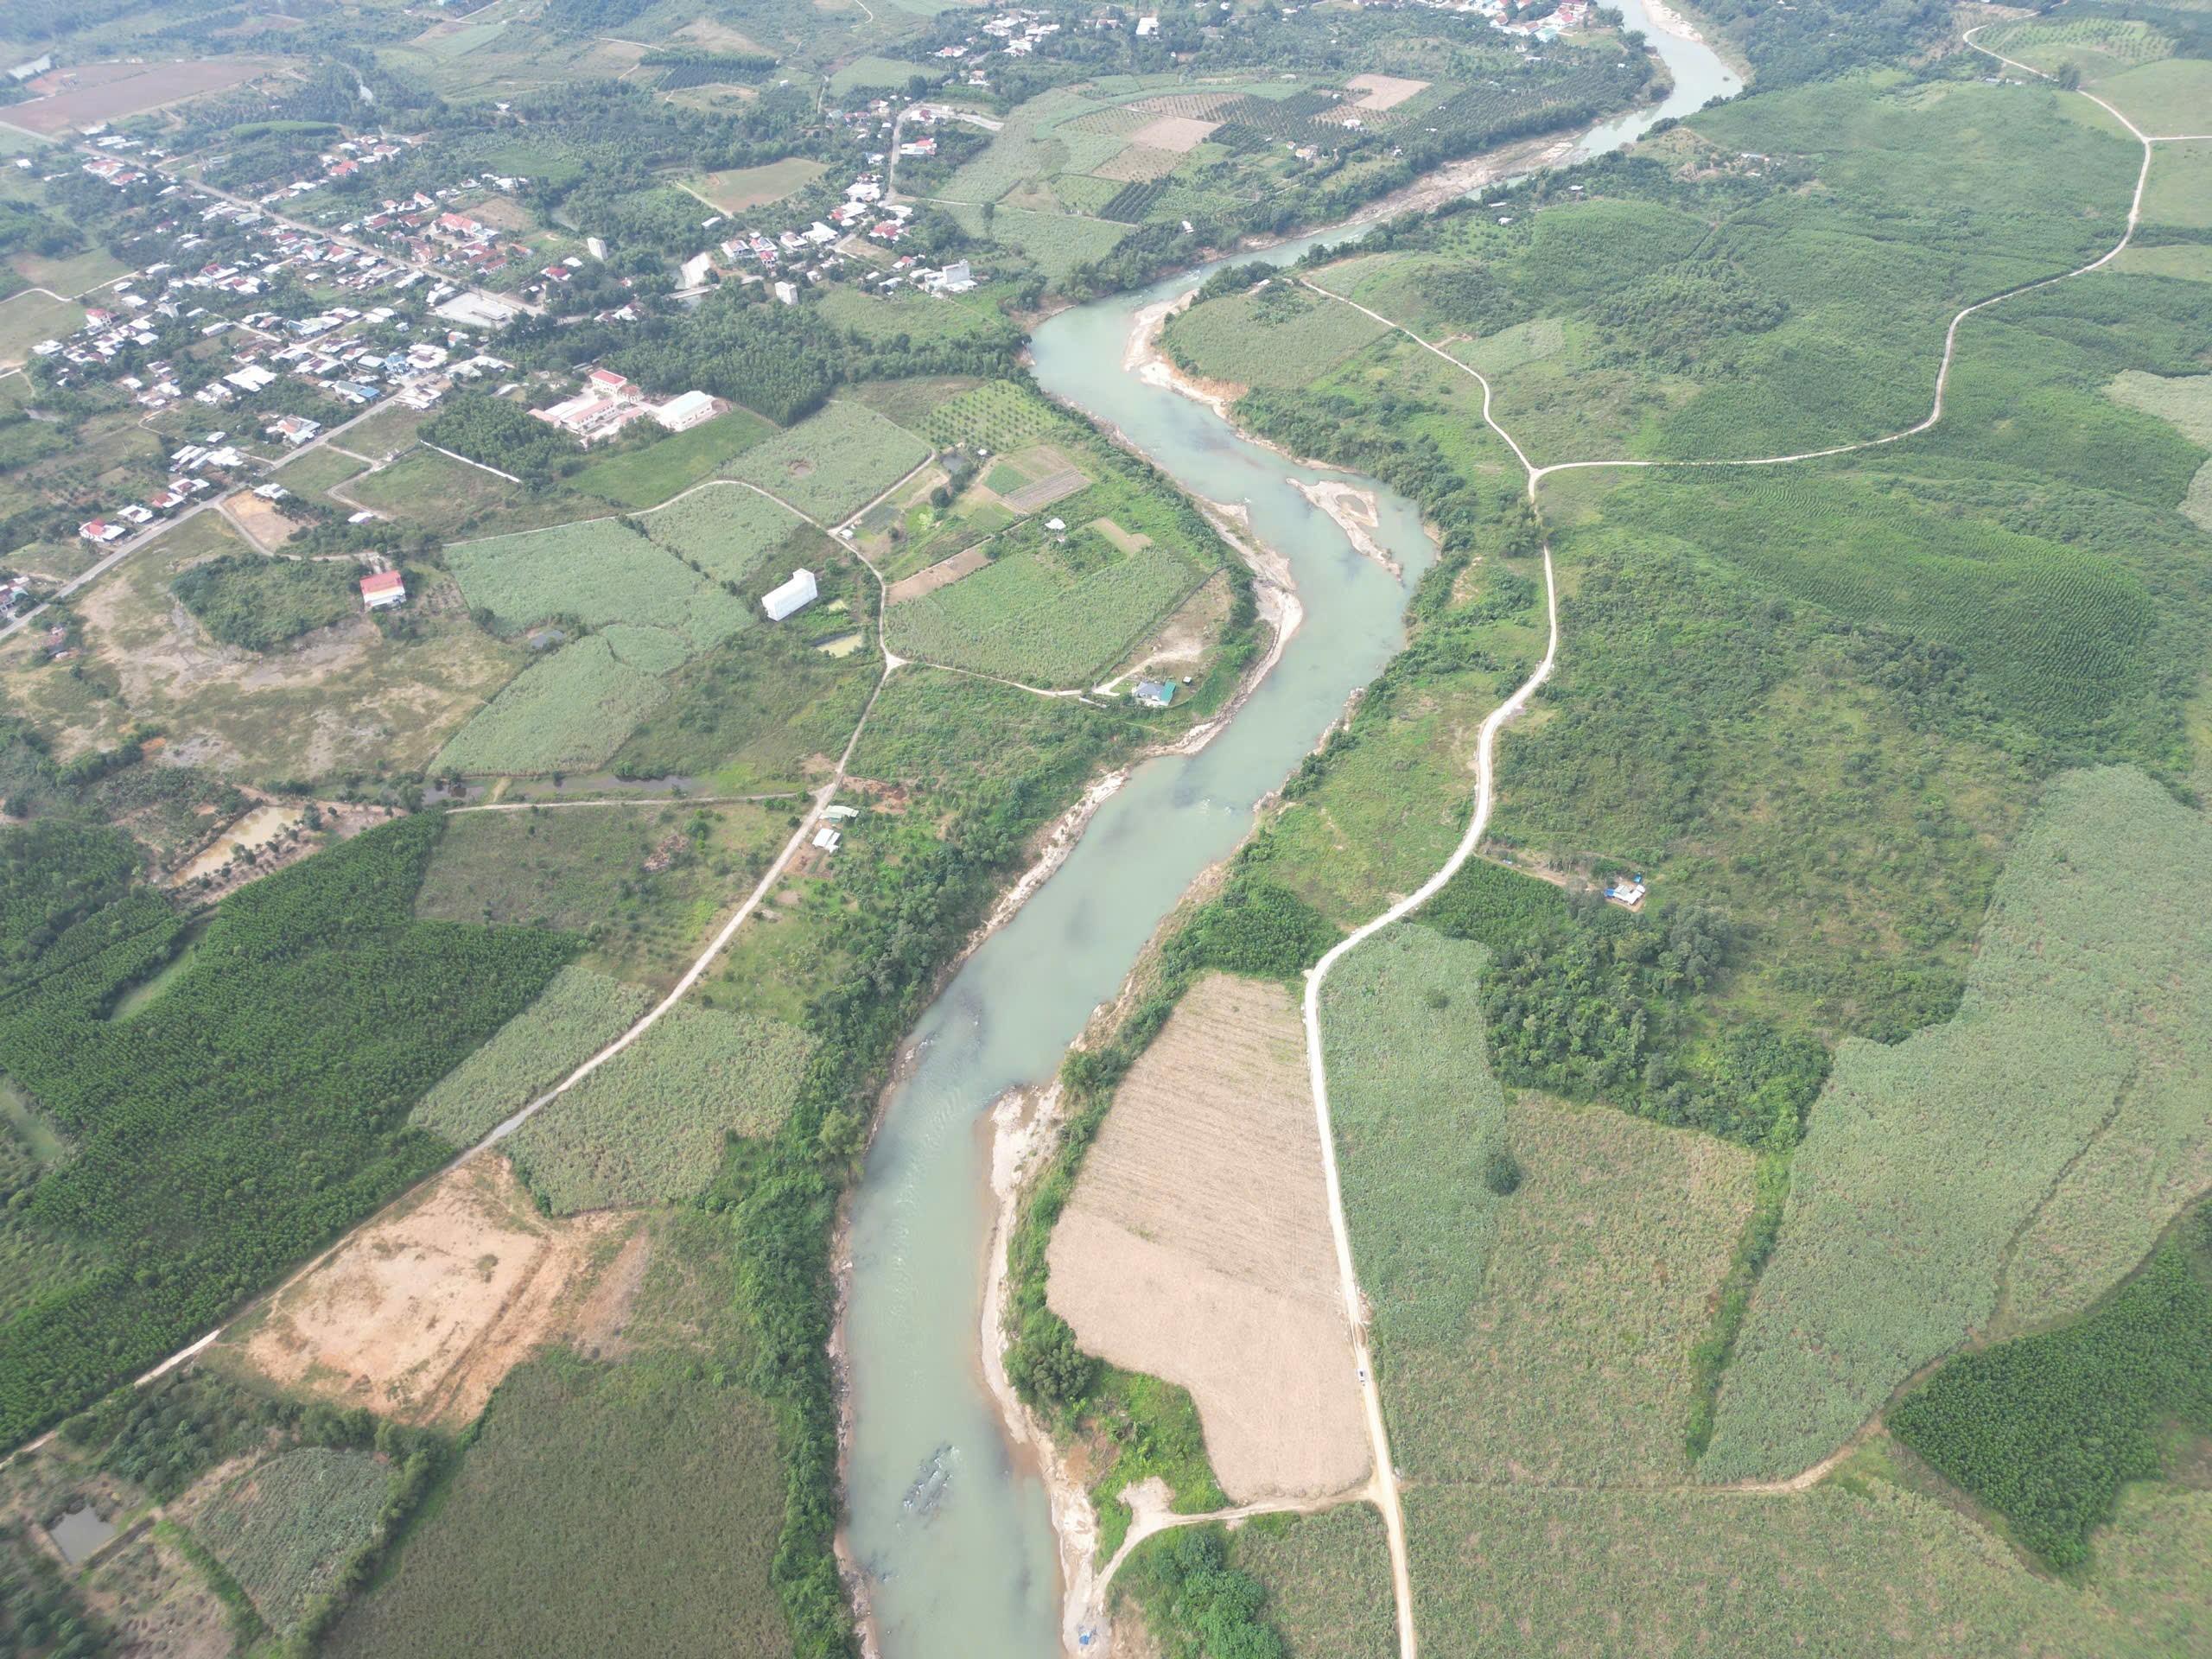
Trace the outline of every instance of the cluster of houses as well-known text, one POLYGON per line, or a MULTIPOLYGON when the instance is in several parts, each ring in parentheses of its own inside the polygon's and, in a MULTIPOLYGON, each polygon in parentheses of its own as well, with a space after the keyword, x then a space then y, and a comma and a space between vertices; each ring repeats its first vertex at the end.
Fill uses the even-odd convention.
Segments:
POLYGON ((631 422, 650 416, 671 433, 689 430, 728 409, 728 404, 699 390, 689 391, 664 403, 656 404, 640 388, 613 370, 594 367, 587 375, 582 387, 575 396, 544 409, 533 411, 537 417, 588 445, 618 435, 631 422))
POLYGON ((374 139, 340 141, 316 157, 322 172, 318 177, 297 179, 259 198, 264 203, 275 203, 313 191, 328 182, 358 175, 365 168, 390 161, 420 141, 415 137, 380 136, 374 139))
POLYGON ((170 515, 213 487, 207 477, 189 475, 211 468, 225 470, 242 465, 245 458, 239 451, 222 442, 225 434, 211 434, 209 443, 184 447, 170 458, 175 470, 165 488, 148 497, 144 502, 127 505, 80 524, 78 535, 96 546, 110 546, 170 515))
MULTIPOLYGON (((964 79, 968 85, 986 88, 989 84, 988 70, 982 67, 992 56, 1028 57, 1063 26, 1048 12, 1020 8, 999 12, 979 25, 964 41, 937 48, 931 55, 948 63, 966 65, 964 79)), ((1140 33, 1156 33, 1157 19, 1144 20, 1153 26, 1147 29, 1140 23, 1140 33)))
MULTIPOLYGON (((340 226, 339 233, 389 239, 416 264, 454 271, 468 282, 484 282, 532 258, 531 249, 467 212, 444 207, 440 201, 461 193, 463 186, 431 194, 417 191, 410 198, 385 200, 375 212, 340 226)), ((582 261, 571 258, 565 265, 546 269, 541 275, 563 280, 582 261)), ((520 188, 526 180, 505 179, 499 181, 520 188)), ((478 188, 478 180, 464 181, 470 189, 478 188)))
POLYGON ((1586 28, 1590 20, 1591 0, 1563 0, 1554 10, 1539 17, 1516 20, 1510 0, 1412 0, 1412 3, 1431 10, 1450 11, 1486 17, 1496 30, 1516 37, 1547 44, 1556 41, 1563 32, 1586 28))

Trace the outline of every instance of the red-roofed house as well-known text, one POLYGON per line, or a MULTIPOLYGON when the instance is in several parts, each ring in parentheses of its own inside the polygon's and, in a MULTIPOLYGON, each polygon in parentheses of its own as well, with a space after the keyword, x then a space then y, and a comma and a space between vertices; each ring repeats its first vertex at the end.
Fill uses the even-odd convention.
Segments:
POLYGON ((372 611, 391 607, 404 603, 407 596, 402 575, 397 571, 385 571, 360 579, 359 587, 366 608, 372 611))

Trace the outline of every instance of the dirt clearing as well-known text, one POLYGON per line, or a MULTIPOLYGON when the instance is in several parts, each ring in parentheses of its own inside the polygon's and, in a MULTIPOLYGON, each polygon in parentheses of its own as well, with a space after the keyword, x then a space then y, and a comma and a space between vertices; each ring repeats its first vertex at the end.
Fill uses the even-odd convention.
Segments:
POLYGON ((1430 84, 1427 81, 1375 73, 1363 73, 1350 79, 1346 83, 1348 88, 1363 94, 1353 107, 1371 111, 1387 111, 1427 90, 1430 84))
POLYGON ((886 601, 891 605, 916 598, 950 585, 990 563, 989 556, 981 547, 968 549, 888 586, 886 601))
POLYGON ((1214 975, 1196 984, 1119 1089, 1049 1245, 1049 1300, 1091 1352, 1185 1386, 1198 1405, 1211 1462, 1223 1487, 1236 1501, 1335 1493, 1358 1484, 1370 1469, 1361 1401, 1338 1281, 1300 1020, 1291 994, 1281 985, 1214 975))
POLYGON ((54 72, 48 79, 64 87, 50 96, 16 105, 10 117, 13 124, 46 135, 136 114, 254 79, 276 67, 266 59, 228 59, 148 65, 100 65, 54 72), (118 68, 133 73, 113 74, 118 68))
POLYGON ((1185 155, 1204 143, 1219 124, 1181 115, 1166 115, 1152 121, 1132 135, 1132 143, 1137 146, 1185 155))
POLYGON ((410 1423, 473 1421, 508 1370, 575 1322, 592 1346, 604 1347, 618 1338, 627 1300, 620 1286, 635 1283, 643 1259, 626 1268, 612 1245, 637 1224, 635 1215, 607 1211, 559 1223, 539 1215, 504 1158, 486 1155, 450 1171, 415 1201, 365 1228, 308 1274, 281 1289, 269 1310, 242 1335, 244 1363, 281 1385, 301 1387, 344 1405, 365 1405, 410 1423))
POLYGON ((223 505, 241 530, 260 551, 268 552, 283 545, 302 527, 299 522, 286 516, 273 501, 244 489, 224 499, 223 505))

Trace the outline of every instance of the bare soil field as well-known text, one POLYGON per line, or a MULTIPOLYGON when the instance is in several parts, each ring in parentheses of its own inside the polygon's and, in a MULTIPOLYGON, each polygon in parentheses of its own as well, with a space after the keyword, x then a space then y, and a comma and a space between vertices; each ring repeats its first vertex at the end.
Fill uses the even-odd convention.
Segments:
POLYGON ((1049 1300, 1090 1351, 1187 1387, 1201 1416, 1209 1454, 1224 1490, 1237 1501, 1334 1493, 1358 1484, 1369 1470, 1360 1398, 1339 1287, 1300 1020, 1289 991, 1281 985, 1216 974, 1196 984, 1120 1088, 1049 1245, 1049 1300))
POLYGON ((189 62, 99 65, 60 71, 48 78, 66 89, 15 107, 9 117, 14 124, 47 135, 137 114, 253 79, 276 67, 270 60, 247 58, 227 58, 189 62))
POLYGON ((1368 111, 1381 111, 1389 110, 1427 89, 1428 81, 1376 73, 1363 73, 1351 78, 1345 83, 1348 88, 1363 93, 1353 107, 1368 111))
POLYGON ((507 1371, 543 1344, 565 1333, 578 1317, 601 1348, 618 1338, 626 1300, 619 1287, 626 1279, 633 1291, 644 1259, 626 1268, 611 1248, 638 1224, 632 1213, 601 1212, 557 1223, 539 1214, 505 1159, 486 1155, 448 1173, 416 1198, 349 1238, 332 1256, 280 1291, 267 1311, 236 1339, 244 1364, 281 1385, 302 1388, 344 1405, 365 1405, 411 1423, 473 1421, 507 1371))
POLYGON ((303 526, 281 512, 275 503, 248 490, 242 490, 224 499, 224 506, 243 532, 264 553, 281 546, 303 526))
POLYGON ((1184 115, 1165 115, 1147 124, 1131 137, 1135 145, 1185 155, 1205 142, 1219 124, 1184 115))
POLYGON ((888 586, 886 602, 894 604, 916 598, 950 585, 990 563, 989 556, 979 547, 966 550, 888 586))
POLYGON ((1146 182, 1171 175, 1184 158, 1180 152, 1132 143, 1095 169, 1093 176, 1124 182, 1146 182))

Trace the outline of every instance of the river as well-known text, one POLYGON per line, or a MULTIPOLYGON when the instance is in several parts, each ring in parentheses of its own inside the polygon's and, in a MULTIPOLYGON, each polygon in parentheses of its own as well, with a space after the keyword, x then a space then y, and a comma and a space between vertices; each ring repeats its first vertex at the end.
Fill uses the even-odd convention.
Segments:
MULTIPOLYGON (((1121 366, 1134 313, 1202 282, 1212 267, 1058 315, 1039 328, 1032 346, 1039 383, 1113 428, 1195 494, 1246 506, 1254 536, 1288 561, 1306 616, 1272 672, 1210 747, 1146 762, 1100 810, 1061 869, 966 963, 913 1033, 917 1061, 887 1107, 853 1206, 851 1291, 844 1325, 855 1433, 849 1461, 849 1543, 865 1570, 884 1659, 1046 1659, 1060 1649, 1058 1561, 1042 1482, 1015 1461, 982 1378, 977 1338, 991 1214, 985 1122, 990 1105, 1010 1088, 1049 1078, 1098 1005, 1115 995, 1147 938, 1198 874, 1243 839, 1257 801, 1293 771, 1347 702, 1402 646, 1404 602, 1435 552, 1411 503, 1370 480, 1352 478, 1382 503, 1377 537, 1405 567, 1403 583, 1353 550, 1339 528, 1289 484, 1348 475, 1302 469, 1239 437, 1207 407, 1138 379, 1121 366)), ((1638 0, 1617 0, 1669 67, 1675 88, 1662 104, 1592 130, 1580 153, 1618 148, 1655 122, 1738 90, 1738 80, 1706 47, 1657 30, 1638 0)), ((1249 257, 1281 264, 1318 243, 1357 234, 1342 230, 1301 238, 1249 257)))

